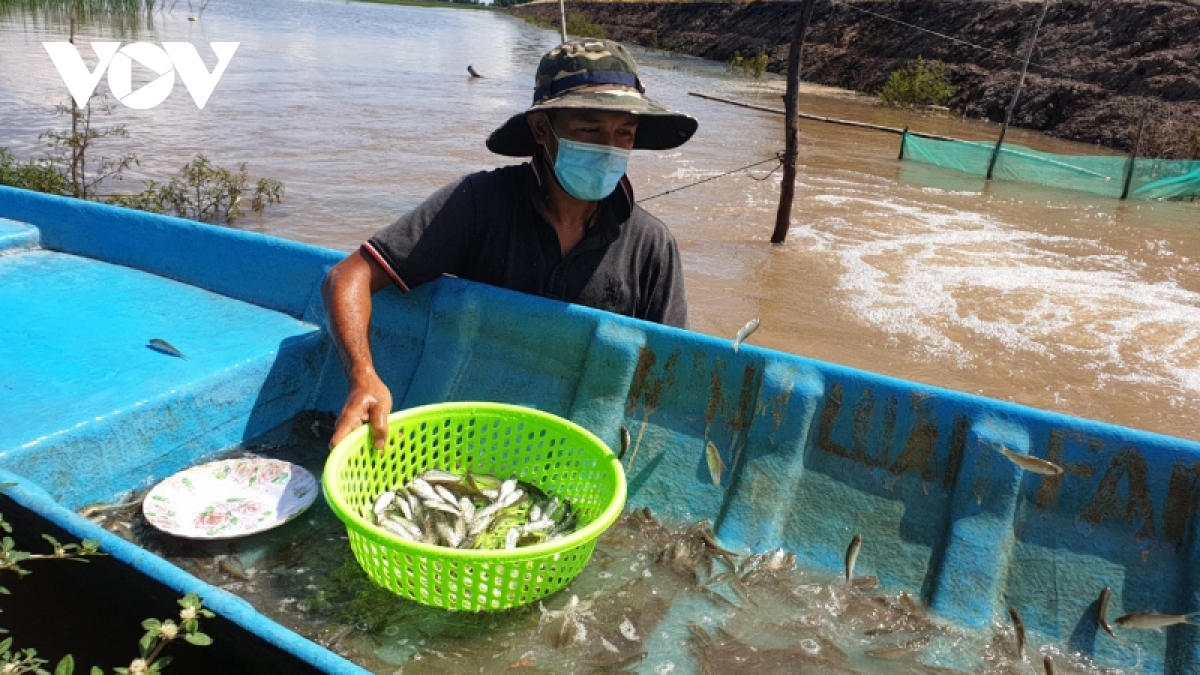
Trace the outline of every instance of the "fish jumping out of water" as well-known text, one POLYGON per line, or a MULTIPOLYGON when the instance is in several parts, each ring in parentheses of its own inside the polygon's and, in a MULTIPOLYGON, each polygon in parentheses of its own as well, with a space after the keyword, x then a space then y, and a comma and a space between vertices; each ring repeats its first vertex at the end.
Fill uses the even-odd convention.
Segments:
POLYGON ((1048 461, 1035 457, 1014 452, 1001 444, 998 451, 1015 464, 1025 471, 1041 475, 1052 476, 1057 476, 1063 474, 1063 469, 1058 465, 1048 461))
POLYGON ((1099 599, 1098 612, 1098 621, 1100 626, 1112 637, 1119 640, 1107 620, 1107 614, 1108 604, 1111 597, 1112 591, 1110 587, 1106 586, 1101 592, 1099 599))
POLYGON ((719 451, 711 441, 708 441, 706 447, 706 460, 713 481, 713 485, 720 486, 723 471, 725 467, 719 451))
POLYGON ((469 73, 472 78, 483 78, 473 67, 473 65, 467 65, 467 69, 469 73))
POLYGON ((1118 625, 1124 628, 1160 630, 1173 625, 1184 624, 1200 625, 1196 619, 1200 619, 1200 612, 1186 614, 1174 615, 1167 615, 1155 613, 1133 613, 1122 616, 1115 621, 1118 625))
POLYGON ((753 318, 742 327, 737 333, 733 341, 733 349, 735 353, 739 350, 740 344, 748 338, 760 325, 760 318, 753 318))
POLYGON ((1013 623, 1016 635, 1017 647, 1017 656, 1023 661, 1025 658, 1026 633, 1022 618, 1015 606, 1010 606, 1008 610, 1013 623))
POLYGON ((164 340, 157 338, 149 340, 147 346, 150 348, 165 354, 185 359, 187 358, 182 352, 172 345, 164 340))
POLYGON ((848 547, 845 556, 845 578, 848 583, 853 579, 853 575, 855 564, 861 548, 862 538, 862 534, 856 534, 853 538, 848 547))

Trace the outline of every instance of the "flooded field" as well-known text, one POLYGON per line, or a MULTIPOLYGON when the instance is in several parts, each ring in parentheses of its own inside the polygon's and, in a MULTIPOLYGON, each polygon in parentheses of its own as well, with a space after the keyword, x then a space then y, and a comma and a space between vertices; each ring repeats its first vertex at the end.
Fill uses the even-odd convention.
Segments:
MULTIPOLYGON (((1020 654, 1014 626, 1000 622, 985 630, 967 630, 939 619, 925 608, 915 589, 879 588, 872 572, 871 541, 863 542, 852 574, 796 568, 793 551, 727 551, 713 538, 710 523, 661 523, 648 508, 627 512, 601 539, 587 568, 564 590, 537 604, 503 612, 470 614, 452 613, 404 600, 370 582, 351 553, 344 528, 320 498, 303 516, 273 531, 236 541, 198 542, 167 536, 146 523, 135 503, 122 509, 91 510, 91 517, 111 531, 159 555, 201 579, 246 599, 262 614, 374 672, 383 674, 522 673, 708 673, 725 675, 798 672, 852 675, 1042 672, 1044 657, 1052 658, 1058 673, 1136 673, 1137 662, 1122 670, 1105 670, 1032 633, 1020 654)), ((251 445, 229 456, 267 456, 297 462, 319 476, 327 453, 323 438, 282 445, 251 445)), ((1120 636, 1136 644, 1136 630, 1120 636)))

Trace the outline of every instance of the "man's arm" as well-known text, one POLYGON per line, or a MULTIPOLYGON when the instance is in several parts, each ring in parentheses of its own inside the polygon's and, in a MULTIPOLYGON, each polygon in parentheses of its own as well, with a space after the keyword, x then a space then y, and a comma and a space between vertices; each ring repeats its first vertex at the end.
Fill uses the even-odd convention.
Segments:
POLYGON ((373 294, 392 282, 384 269, 360 249, 332 268, 322 284, 322 296, 326 308, 332 339, 349 382, 349 394, 337 422, 330 444, 331 449, 362 422, 369 422, 374 446, 381 449, 387 440, 387 420, 392 404, 391 393, 376 373, 371 354, 369 336, 373 294))

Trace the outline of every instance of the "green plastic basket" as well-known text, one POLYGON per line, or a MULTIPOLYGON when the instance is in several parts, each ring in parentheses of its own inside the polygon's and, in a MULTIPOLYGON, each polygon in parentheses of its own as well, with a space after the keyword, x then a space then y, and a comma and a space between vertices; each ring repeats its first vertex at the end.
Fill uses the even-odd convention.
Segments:
POLYGON ((368 426, 360 427, 340 442, 328 457, 323 476, 324 494, 334 513, 346 524, 351 548, 360 565, 374 582, 404 597, 431 606, 464 611, 501 610, 527 604, 563 588, 585 567, 599 537, 621 515, 626 497, 625 477, 618 459, 596 436, 574 423, 544 412, 506 404, 466 402, 429 405, 394 413, 389 418, 389 438, 383 452, 371 448, 368 426), (570 501, 581 525, 574 533, 551 542, 511 550, 487 551, 449 549, 405 540, 373 524, 373 499, 383 491, 396 489, 426 470, 438 469, 464 475, 468 468, 474 473, 515 479, 536 485, 546 493, 570 501))

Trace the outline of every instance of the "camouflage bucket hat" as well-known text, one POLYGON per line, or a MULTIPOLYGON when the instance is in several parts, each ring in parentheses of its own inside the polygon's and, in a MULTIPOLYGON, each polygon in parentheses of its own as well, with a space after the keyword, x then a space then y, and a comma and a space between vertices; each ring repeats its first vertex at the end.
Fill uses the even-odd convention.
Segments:
POLYGON ((635 62, 624 46, 611 40, 584 39, 566 42, 550 51, 542 58, 537 71, 533 105, 524 112, 513 116, 488 137, 486 144, 491 151, 505 156, 526 157, 534 155, 538 147, 525 118, 529 113, 554 109, 588 109, 630 113, 639 117, 634 148, 660 150, 678 147, 690 139, 699 125, 693 117, 673 110, 644 96, 644 88, 637 76, 635 62))

